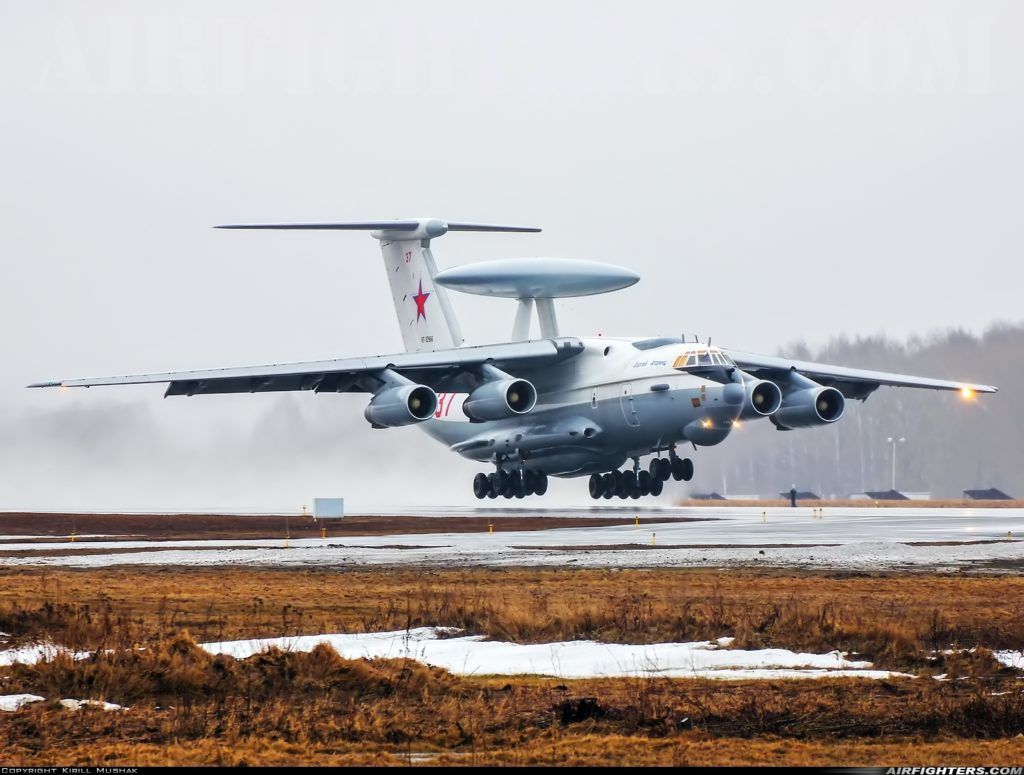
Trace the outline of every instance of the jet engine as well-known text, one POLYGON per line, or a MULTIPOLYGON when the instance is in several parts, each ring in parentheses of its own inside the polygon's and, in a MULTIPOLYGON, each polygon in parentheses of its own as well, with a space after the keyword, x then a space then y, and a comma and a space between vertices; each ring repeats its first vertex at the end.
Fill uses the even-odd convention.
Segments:
POLYGON ((841 392, 835 388, 822 386, 803 377, 802 383, 808 383, 814 387, 803 386, 784 395, 781 407, 770 418, 778 428, 786 430, 811 427, 833 423, 842 417, 845 407, 845 399, 841 392))
POLYGON ((436 412, 438 400, 434 391, 427 386, 411 384, 388 388, 376 393, 364 411, 364 417, 375 427, 398 427, 421 422, 433 416, 436 412))
POLYGON ((480 421, 497 420, 528 413, 533 409, 537 401, 537 391, 533 384, 526 380, 513 378, 509 378, 487 382, 470 393, 463 404, 463 410, 470 419, 480 421))
POLYGON ((746 391, 743 409, 740 415, 740 419, 747 420, 771 416, 779 410, 783 403, 783 397, 781 389, 772 381, 752 379, 745 384, 746 391))

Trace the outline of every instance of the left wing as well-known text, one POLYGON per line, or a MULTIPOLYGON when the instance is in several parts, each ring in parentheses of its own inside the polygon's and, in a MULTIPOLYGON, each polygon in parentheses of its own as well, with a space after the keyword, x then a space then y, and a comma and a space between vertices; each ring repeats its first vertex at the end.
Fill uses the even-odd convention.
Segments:
POLYGON ((499 368, 521 371, 548 366, 579 354, 584 346, 580 339, 558 338, 423 352, 246 367, 214 369, 51 381, 32 384, 27 387, 83 387, 155 383, 169 383, 165 395, 186 395, 310 390, 316 392, 375 392, 385 380, 380 377, 387 370, 439 391, 449 390, 458 379, 487 363, 499 368))
POLYGON ((823 384, 840 390, 846 398, 864 399, 881 385, 955 391, 967 394, 976 393, 995 393, 998 389, 993 386, 927 378, 886 372, 866 370, 727 350, 728 354, 740 369, 767 379, 782 379, 790 372, 795 371, 823 384))

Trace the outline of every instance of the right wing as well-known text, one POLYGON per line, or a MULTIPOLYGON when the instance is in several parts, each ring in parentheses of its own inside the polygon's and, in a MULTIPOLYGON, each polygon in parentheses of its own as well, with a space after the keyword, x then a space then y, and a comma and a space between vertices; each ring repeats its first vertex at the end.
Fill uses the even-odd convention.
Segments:
POLYGON ((164 396, 289 391, 338 392, 375 392, 385 380, 379 377, 386 369, 439 391, 451 391, 459 386, 459 380, 471 375, 485 363, 504 370, 519 371, 548 366, 578 355, 585 347, 578 338, 551 339, 466 347, 419 353, 410 353, 283 364, 64 380, 35 383, 27 387, 84 387, 152 383, 169 383, 164 396))
POLYGON ((796 360, 774 356, 759 355, 728 350, 728 354, 740 368, 761 378, 779 381, 785 379, 791 370, 800 373, 822 384, 840 389, 846 398, 864 399, 880 386, 906 387, 952 391, 966 391, 970 393, 996 393, 998 388, 989 385, 969 383, 862 369, 796 360))

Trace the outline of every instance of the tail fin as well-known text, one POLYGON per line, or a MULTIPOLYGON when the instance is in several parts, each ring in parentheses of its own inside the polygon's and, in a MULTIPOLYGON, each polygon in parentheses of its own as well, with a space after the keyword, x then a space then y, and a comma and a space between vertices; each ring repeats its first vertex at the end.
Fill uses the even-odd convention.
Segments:
POLYGON ((539 232, 540 228, 449 222, 433 219, 404 219, 406 220, 329 223, 268 224, 242 224, 218 226, 227 229, 300 229, 323 230, 366 230, 380 242, 396 313, 400 325, 406 352, 430 351, 461 346, 464 339, 445 290, 434 283, 437 269, 430 247, 431 239, 452 231, 501 232, 539 232))

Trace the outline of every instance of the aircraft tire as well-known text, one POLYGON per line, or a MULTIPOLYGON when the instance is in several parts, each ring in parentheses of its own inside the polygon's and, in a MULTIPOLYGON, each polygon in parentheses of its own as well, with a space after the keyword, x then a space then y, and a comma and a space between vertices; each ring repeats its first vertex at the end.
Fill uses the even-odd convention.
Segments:
POLYGON ((651 480, 650 495, 654 496, 658 496, 662 493, 664 485, 663 481, 659 478, 651 480))
POLYGON ((682 460, 682 481, 689 481, 693 478, 694 472, 694 465, 691 459, 687 458, 682 460))
POLYGON ((497 471, 496 478, 497 490, 498 494, 504 497, 511 497, 511 480, 509 474, 504 471, 497 471))
POLYGON ((547 492, 548 486, 548 479, 547 474, 541 471, 534 472, 535 480, 533 489, 535 495, 542 496, 547 492))
POLYGON ((616 487, 616 481, 613 473, 607 473, 603 475, 603 486, 604 498, 609 499, 614 496, 616 487))
POLYGON ((541 477, 541 473, 534 471, 526 471, 527 483, 527 495, 535 495, 540 494, 538 491, 539 482, 541 477))
POLYGON ((661 474, 661 459, 656 457, 651 459, 649 466, 649 474, 652 479, 660 478, 661 474))
POLYGON ((602 475, 594 473, 590 478, 589 483, 589 491, 592 498, 596 500, 602 497, 604 493, 604 481, 602 475))
POLYGON ((487 475, 483 473, 479 473, 474 477, 473 486, 474 495, 479 499, 486 498, 490 490, 490 484, 487 475))
POLYGON ((632 497, 633 492, 638 490, 636 476, 635 472, 630 469, 622 473, 622 482, 621 497, 626 498, 632 497))
POLYGON ((496 474, 492 473, 487 476, 489 488, 488 487, 487 497, 491 499, 498 497, 499 493, 499 487, 496 474))
POLYGON ((672 464, 670 459, 666 458, 662 458, 660 461, 660 480, 663 482, 668 481, 672 476, 672 464))
POLYGON ((648 471, 643 470, 638 473, 637 482, 640 494, 640 495, 645 496, 651 493, 651 485, 654 479, 648 471))
POLYGON ((684 470, 683 460, 680 458, 673 458, 671 461, 671 477, 677 481, 682 481, 684 477, 684 470))
POLYGON ((627 491, 626 486, 626 475, 621 471, 614 471, 615 483, 615 495, 621 498, 626 498, 627 491))

